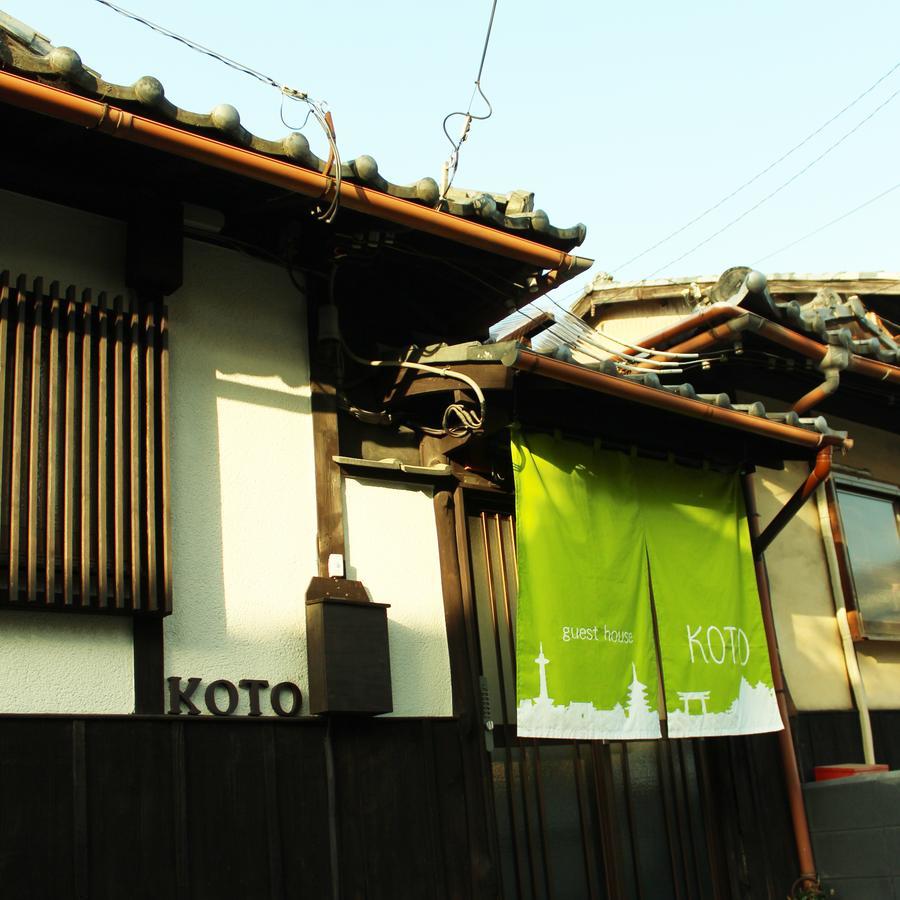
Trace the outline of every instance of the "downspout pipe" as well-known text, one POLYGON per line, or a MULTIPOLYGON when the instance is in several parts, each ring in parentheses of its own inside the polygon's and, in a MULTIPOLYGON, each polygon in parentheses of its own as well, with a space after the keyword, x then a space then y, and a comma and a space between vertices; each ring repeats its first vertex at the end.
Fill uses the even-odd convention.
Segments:
POLYGON ((754 549, 754 564, 763 621, 777 702, 783 726, 777 737, 778 741, 797 856, 802 880, 806 886, 819 886, 809 826, 803 799, 801 778, 793 740, 787 705, 784 676, 777 643, 768 578, 764 556, 757 548, 760 528, 759 517, 752 477, 749 473, 743 476, 744 495, 750 534, 754 549))
POLYGON ((807 500, 827 478, 831 471, 833 451, 833 447, 827 446, 820 449, 817 454, 814 466, 808 477, 777 514, 761 534, 755 539, 754 548, 754 553, 761 556, 775 538, 779 534, 807 500))
POLYGON ((816 501, 820 527, 835 607, 836 618, 849 680, 859 718, 864 761, 868 766, 875 763, 873 735, 866 692, 848 621, 844 593, 841 580, 827 494, 828 486, 822 483, 816 491, 816 501))
MULTIPOLYGON (((104 133, 238 175, 311 197, 322 198, 335 189, 333 178, 311 170, 130 113, 120 108, 6 72, 0 72, 0 100, 11 105, 104 133)), ((554 270, 562 275, 585 270, 592 261, 471 221, 363 186, 342 181, 340 187, 340 203, 344 207, 537 267, 554 270)))
POLYGON ((840 369, 836 368, 828 368, 824 371, 825 379, 821 384, 814 388, 798 400, 797 400, 791 409, 799 415, 804 415, 838 390, 840 382, 840 369))

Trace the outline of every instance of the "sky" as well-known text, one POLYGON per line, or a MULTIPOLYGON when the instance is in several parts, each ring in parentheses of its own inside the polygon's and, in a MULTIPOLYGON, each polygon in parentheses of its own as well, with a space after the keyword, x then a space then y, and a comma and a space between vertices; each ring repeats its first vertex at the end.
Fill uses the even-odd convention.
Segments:
MULTIPOLYGON (((586 0, 499 0, 481 84, 495 111, 489 121, 475 122, 463 147, 455 186, 497 192, 526 188, 557 226, 585 223, 588 237, 578 252, 597 260, 586 278, 608 271, 618 280, 716 274, 740 264, 771 272, 900 271, 900 92, 900 67, 787 158, 670 240, 663 240, 771 165, 900 63, 900 4, 886 0, 787 0, 605 3, 586 0), (896 185, 897 189, 810 238, 805 236, 896 185)), ((121 0, 121 5, 329 104, 343 159, 371 154, 385 177, 400 184, 439 174, 450 149, 441 127, 446 113, 467 108, 481 55, 492 0, 458 0, 451 4, 412 0, 224 3, 210 0, 121 0)), ((172 102, 199 113, 225 101, 237 107, 246 128, 273 140, 285 135, 279 92, 126 19, 93 0, 0 0, 0 9, 26 22, 58 45, 70 46, 106 80, 128 84, 147 74, 160 78, 172 102)), ((557 302, 573 302, 585 278, 555 291, 557 302)), ((328 153, 312 119, 304 130, 320 157, 328 153)), ((303 119, 301 107, 288 102, 284 117, 293 125, 303 119)))

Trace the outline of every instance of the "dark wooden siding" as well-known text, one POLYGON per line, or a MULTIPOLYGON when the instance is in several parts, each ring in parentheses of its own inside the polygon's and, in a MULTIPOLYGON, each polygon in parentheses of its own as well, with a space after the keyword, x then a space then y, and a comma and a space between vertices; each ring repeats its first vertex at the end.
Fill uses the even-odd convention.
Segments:
MULTIPOLYGON (((814 766, 840 763, 858 763, 863 761, 863 755, 858 714, 852 711, 801 712, 797 717, 795 729, 801 773, 804 781, 814 780, 814 766)), ((888 764, 892 770, 900 769, 900 710, 874 710, 870 713, 876 762, 888 764)))
MULTIPOLYGON (((0 716, 0 895, 6 900, 142 900, 229 900, 275 900, 279 898, 330 898, 332 894, 325 722, 279 722, 102 717, 80 719, 0 716)), ((346 720, 332 724, 336 829, 342 898, 420 898, 491 897, 490 881, 473 884, 473 873, 484 870, 483 850, 469 845, 471 810, 467 807, 460 727, 454 720, 346 720)))

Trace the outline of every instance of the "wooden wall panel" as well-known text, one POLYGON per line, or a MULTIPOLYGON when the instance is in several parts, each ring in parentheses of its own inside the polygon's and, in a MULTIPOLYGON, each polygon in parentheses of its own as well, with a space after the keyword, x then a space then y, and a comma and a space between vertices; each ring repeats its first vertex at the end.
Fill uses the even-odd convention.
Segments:
POLYGON ((0 723, 0 864, 0 894, 5 898, 50 898, 54 900, 80 900, 75 877, 76 835, 75 796, 73 778, 73 720, 33 720, 23 719, 10 723, 0 723))
MULTIPOLYGON (((326 723, 315 720, 278 721, 174 718, 0 716, 0 895, 58 900, 132 898, 136 900, 284 900, 295 897, 332 898, 326 723)), ((486 849, 467 807, 463 750, 467 738, 458 720, 347 719, 331 723, 341 898, 492 898, 499 896, 496 875, 472 879, 471 867, 480 864, 486 849)), ((693 792, 693 762, 684 775, 678 755, 697 751, 701 797, 684 803, 684 828, 694 829, 692 804, 702 811, 705 834, 694 832, 694 851, 701 852, 705 840, 717 846, 714 890, 695 888, 708 880, 691 855, 680 857, 678 865, 695 873, 671 896, 728 897, 738 900, 782 900, 796 875, 775 739, 769 734, 755 738, 710 739, 674 747, 671 774, 693 792)), ((634 840, 622 815, 599 824, 612 827, 620 841, 634 840)), ((637 896, 637 887, 623 879, 608 893, 609 899, 637 896)), ((606 898, 598 869, 597 895, 606 898)), ((512 880, 502 896, 515 896, 512 880)))
POLYGON ((327 898, 331 893, 331 873, 329 835, 327 824, 328 798, 324 740, 325 722, 303 727, 273 727, 271 731, 275 755, 274 790, 279 818, 282 855, 282 875, 285 896, 327 898))
POLYGON ((136 720, 111 723, 98 719, 85 722, 86 746, 86 784, 89 830, 87 866, 91 900, 120 900, 124 898, 155 900, 176 898, 175 831, 172 821, 175 790, 172 757, 172 723, 136 720))
POLYGON ((71 285, 63 294, 55 281, 45 292, 42 279, 17 278, 13 287, 8 272, 0 276, 0 600, 0 607, 105 610, 127 613, 165 614, 171 611, 171 563, 169 511, 166 312, 161 305, 149 311, 117 297, 111 307, 102 293, 95 304, 88 290, 79 295, 71 285))

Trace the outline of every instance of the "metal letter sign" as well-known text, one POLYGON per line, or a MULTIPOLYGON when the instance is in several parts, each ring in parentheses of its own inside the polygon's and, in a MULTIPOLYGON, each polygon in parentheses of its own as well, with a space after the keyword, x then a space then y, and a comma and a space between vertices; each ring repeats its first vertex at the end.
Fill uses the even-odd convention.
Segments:
MULTIPOLYGON (((203 695, 205 705, 209 713, 218 717, 232 716, 239 706, 240 696, 238 689, 232 682, 225 679, 218 679, 208 684, 203 695)), ((177 716, 182 714, 182 708, 186 709, 188 715, 195 716, 202 714, 193 699, 202 680, 198 677, 189 677, 185 686, 181 676, 167 677, 169 704, 167 714, 177 716)), ((300 688, 291 682, 280 682, 271 689, 269 699, 271 708, 277 717, 298 717, 302 711, 303 697, 300 688)), ((263 715, 260 702, 262 690, 269 688, 268 680, 252 679, 242 679, 237 683, 240 688, 246 690, 249 704, 248 717, 258 717, 263 715)))

